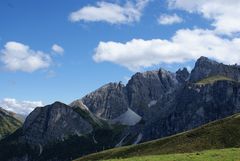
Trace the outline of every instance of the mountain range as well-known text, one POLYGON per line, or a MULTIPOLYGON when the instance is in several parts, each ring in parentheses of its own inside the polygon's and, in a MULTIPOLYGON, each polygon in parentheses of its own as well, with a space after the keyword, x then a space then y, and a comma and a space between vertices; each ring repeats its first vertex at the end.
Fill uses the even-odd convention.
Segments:
POLYGON ((67 161, 92 153, 120 146, 137 144, 156 139, 162 138, 193 129, 213 121, 225 118, 234 114, 240 112, 240 67, 237 65, 226 65, 215 61, 205 57, 200 57, 196 62, 195 66, 190 73, 186 68, 180 69, 174 73, 163 69, 134 74, 126 85, 120 83, 109 83, 78 100, 74 101, 68 105, 58 102, 42 107, 37 107, 26 119, 23 125, 19 124, 17 130, 0 141, 0 157, 2 161, 67 161))

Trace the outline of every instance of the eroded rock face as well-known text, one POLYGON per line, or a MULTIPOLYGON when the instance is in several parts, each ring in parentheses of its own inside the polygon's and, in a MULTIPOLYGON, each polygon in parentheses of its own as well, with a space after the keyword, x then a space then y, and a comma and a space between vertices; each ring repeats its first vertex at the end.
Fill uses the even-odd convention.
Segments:
POLYGON ((157 104, 157 102, 161 100, 164 96, 172 92, 179 86, 179 82, 176 78, 176 74, 162 69, 158 70, 160 71, 150 71, 143 73, 138 73, 133 76, 130 80, 127 85, 128 96, 130 108, 132 108, 135 112, 141 116, 144 116, 149 109, 150 108, 157 104))
POLYGON ((87 106, 92 113, 99 117, 110 120, 115 118, 119 116, 128 110, 128 102, 126 93, 126 89, 124 85, 120 83, 110 83, 106 85, 87 95, 81 99, 83 103, 87 106))
POLYGON ((165 108, 161 109, 157 118, 146 124, 143 131, 146 140, 151 140, 153 139, 171 135, 184 131, 195 128, 206 123, 219 119, 224 118, 233 114, 240 112, 240 84, 236 82, 228 81, 219 81, 212 84, 201 85, 193 84, 188 84, 182 89, 177 92, 175 97, 170 105, 166 105, 165 108))
MULTIPOLYGON (((238 81, 239 74, 239 70, 237 66, 229 66, 221 64, 204 57, 201 57, 196 63, 195 67, 192 72, 190 76, 190 80, 185 82, 184 85, 178 88, 172 93, 169 95, 164 95, 161 100, 156 105, 154 110, 150 111, 150 115, 152 119, 148 120, 142 131, 145 140, 150 140, 162 137, 171 135, 194 128, 209 122, 229 116, 235 113, 240 112, 240 83, 238 81), (219 80, 215 82, 207 84, 194 84, 198 81, 211 76, 216 76, 214 75, 219 75, 227 77, 232 79, 236 81, 227 80, 219 80), (154 113, 158 113, 157 115, 154 113)), ((181 71, 178 71, 177 74, 178 75, 181 71)), ((184 77, 187 78, 187 73, 184 77)))
POLYGON ((92 125, 83 118, 75 111, 71 107, 59 102, 55 102, 54 104, 43 107, 37 107, 27 118, 23 126, 23 135, 22 139, 23 141, 28 143, 37 145, 38 144, 45 145, 45 144, 59 140, 64 140, 64 138, 69 136, 72 135, 81 135, 85 134, 90 133, 93 129, 92 125))
POLYGON ((188 81, 190 74, 187 69, 188 68, 182 68, 184 69, 179 69, 176 73, 176 77, 178 81, 178 82, 182 83, 186 83, 188 81))
POLYGON ((195 65, 195 68, 192 70, 190 78, 190 82, 192 82, 194 83, 205 78, 218 75, 225 76, 234 80, 239 81, 240 81, 240 67, 236 65, 227 65, 211 60, 206 57, 200 57, 197 61, 195 65))
POLYGON ((175 91, 183 82, 185 82, 190 73, 185 69, 179 70, 178 74, 167 71, 163 69, 161 69, 157 71, 150 71, 142 73, 137 73, 131 78, 126 87, 120 83, 110 83, 87 95, 80 100, 88 107, 88 108, 92 113, 101 118, 109 120, 113 120, 117 118, 123 114, 128 111, 129 108, 135 112, 142 117, 146 116, 150 108, 154 106, 164 97, 175 91))

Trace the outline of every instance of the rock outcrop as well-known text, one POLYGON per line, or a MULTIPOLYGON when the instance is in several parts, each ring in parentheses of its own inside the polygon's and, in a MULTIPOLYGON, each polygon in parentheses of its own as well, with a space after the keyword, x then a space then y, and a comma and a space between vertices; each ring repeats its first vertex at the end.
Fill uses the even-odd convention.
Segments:
POLYGON ((142 73, 138 73, 133 76, 129 81, 127 85, 128 99, 130 108, 138 114, 143 117, 145 117, 147 112, 149 109, 157 104, 157 102, 162 101, 161 99, 166 95, 172 93, 179 85, 179 83, 176 77, 176 74, 170 72, 163 69, 158 70, 160 71, 150 71, 142 73))
POLYGON ((128 103, 126 95, 126 89, 124 85, 120 83, 110 83, 106 85, 87 95, 81 99, 83 103, 87 106, 92 113, 99 117, 106 119, 111 120, 119 116, 128 110, 128 103))

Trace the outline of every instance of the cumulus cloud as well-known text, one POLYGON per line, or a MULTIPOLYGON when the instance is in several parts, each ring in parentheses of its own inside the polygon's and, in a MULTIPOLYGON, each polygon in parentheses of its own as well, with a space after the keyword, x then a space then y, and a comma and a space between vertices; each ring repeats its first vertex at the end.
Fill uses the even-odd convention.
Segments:
POLYGON ((233 33, 240 32, 240 23, 239 19, 240 15, 240 1, 238 0, 187 0, 168 0, 170 8, 176 8, 184 10, 190 13, 198 13, 203 15, 204 17, 208 19, 213 20, 212 25, 213 26, 215 27, 215 31, 220 34, 223 34, 232 35, 233 33))
POLYGON ((183 22, 183 19, 176 14, 171 15, 163 14, 165 15, 161 15, 158 19, 158 23, 162 25, 170 25, 183 22))
POLYGON ((235 38, 231 39, 223 38, 216 34, 210 30, 196 29, 192 30, 188 29, 184 29, 177 31, 171 40, 159 39, 146 40, 140 39, 134 39, 130 41, 125 43, 115 42, 100 42, 94 53, 93 58, 96 62, 101 62, 106 61, 121 65, 127 68, 132 71, 136 71, 141 70, 141 68, 149 67, 163 63, 171 64, 172 63, 183 63, 188 61, 195 60, 201 56, 206 56, 228 64, 236 63, 240 62, 240 38, 235 38))
POLYGON ((50 66, 51 62, 51 57, 47 54, 41 51, 35 51, 33 50, 28 46, 18 42, 15 42, 11 41, 13 42, 8 42, 5 44, 5 48, 0 51, 0 59, 4 65, 4 66, 7 70, 14 71, 32 72, 40 69, 47 68, 50 66))
POLYGON ((136 0, 136 3, 134 4, 129 1, 124 5, 106 2, 101 1, 96 3, 96 6, 86 6, 82 8, 77 11, 71 13, 69 17, 70 21, 75 22, 79 21, 94 22, 98 21, 107 22, 111 24, 126 24, 139 21, 141 17, 142 13, 143 10, 150 0, 136 0))
POLYGON ((15 113, 23 115, 27 115, 37 107, 42 107, 43 105, 44 104, 40 101, 17 101, 16 99, 10 98, 4 98, 4 99, 0 101, 0 107, 1 107, 9 111, 11 111, 15 113))
POLYGON ((64 52, 63 46, 62 48, 60 45, 56 44, 55 43, 52 47, 52 51, 55 53, 62 55, 64 52))

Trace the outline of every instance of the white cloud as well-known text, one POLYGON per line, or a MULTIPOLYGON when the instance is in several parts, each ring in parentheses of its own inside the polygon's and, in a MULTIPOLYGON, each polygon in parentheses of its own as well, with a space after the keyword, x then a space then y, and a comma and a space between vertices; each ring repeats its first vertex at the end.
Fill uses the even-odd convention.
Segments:
POLYGON ((38 69, 47 68, 50 66, 51 62, 51 57, 47 54, 46 54, 41 51, 35 51, 33 50, 28 46, 18 42, 8 42, 5 44, 5 48, 0 51, 0 58, 6 69, 11 71, 15 71, 32 72, 38 70, 38 69))
POLYGON ((62 55, 64 52, 63 46, 62 48, 60 45, 56 44, 55 43, 52 47, 52 51, 55 53, 62 55))
POLYGON ((111 24, 126 24, 134 22, 138 22, 140 20, 142 13, 142 11, 146 5, 147 5, 150 0, 136 0, 136 3, 134 4, 129 1, 124 5, 122 6, 118 4, 106 2, 100 1, 102 2, 97 2, 96 6, 86 6, 82 8, 77 11, 71 13, 69 17, 70 21, 75 22, 79 21, 94 22, 98 21, 107 22, 111 24))
POLYGON ((163 14, 165 15, 161 15, 158 19, 158 23, 162 25, 170 25, 183 22, 183 19, 176 14, 170 15, 163 14))
POLYGON ((149 67, 163 63, 171 64, 172 63, 183 63, 191 60, 195 60, 201 56, 206 56, 217 60, 221 62, 228 63, 240 63, 240 38, 235 38, 231 39, 223 38, 216 34, 212 31, 208 30, 196 29, 192 30, 188 29, 183 29, 176 32, 175 36, 172 37, 171 40, 157 39, 148 40, 138 39, 134 39, 130 41, 125 43, 115 42, 100 42, 98 46, 95 51, 93 58, 96 62, 101 62, 106 61, 121 65, 133 71, 137 71, 142 68, 149 67))
POLYGON ((37 107, 42 107, 43 105, 44 104, 40 101, 17 101, 16 99, 10 98, 6 98, 0 101, 0 107, 1 107, 9 111, 11 111, 15 113, 23 115, 27 115, 37 107))
POLYGON ((208 19, 213 20, 212 25, 213 26, 215 27, 215 31, 220 34, 225 34, 230 35, 237 32, 240 32, 240 23, 239 19, 240 15, 240 0, 168 0, 170 8, 176 8, 180 9, 185 10, 191 13, 198 13, 203 15, 204 17, 208 19))

